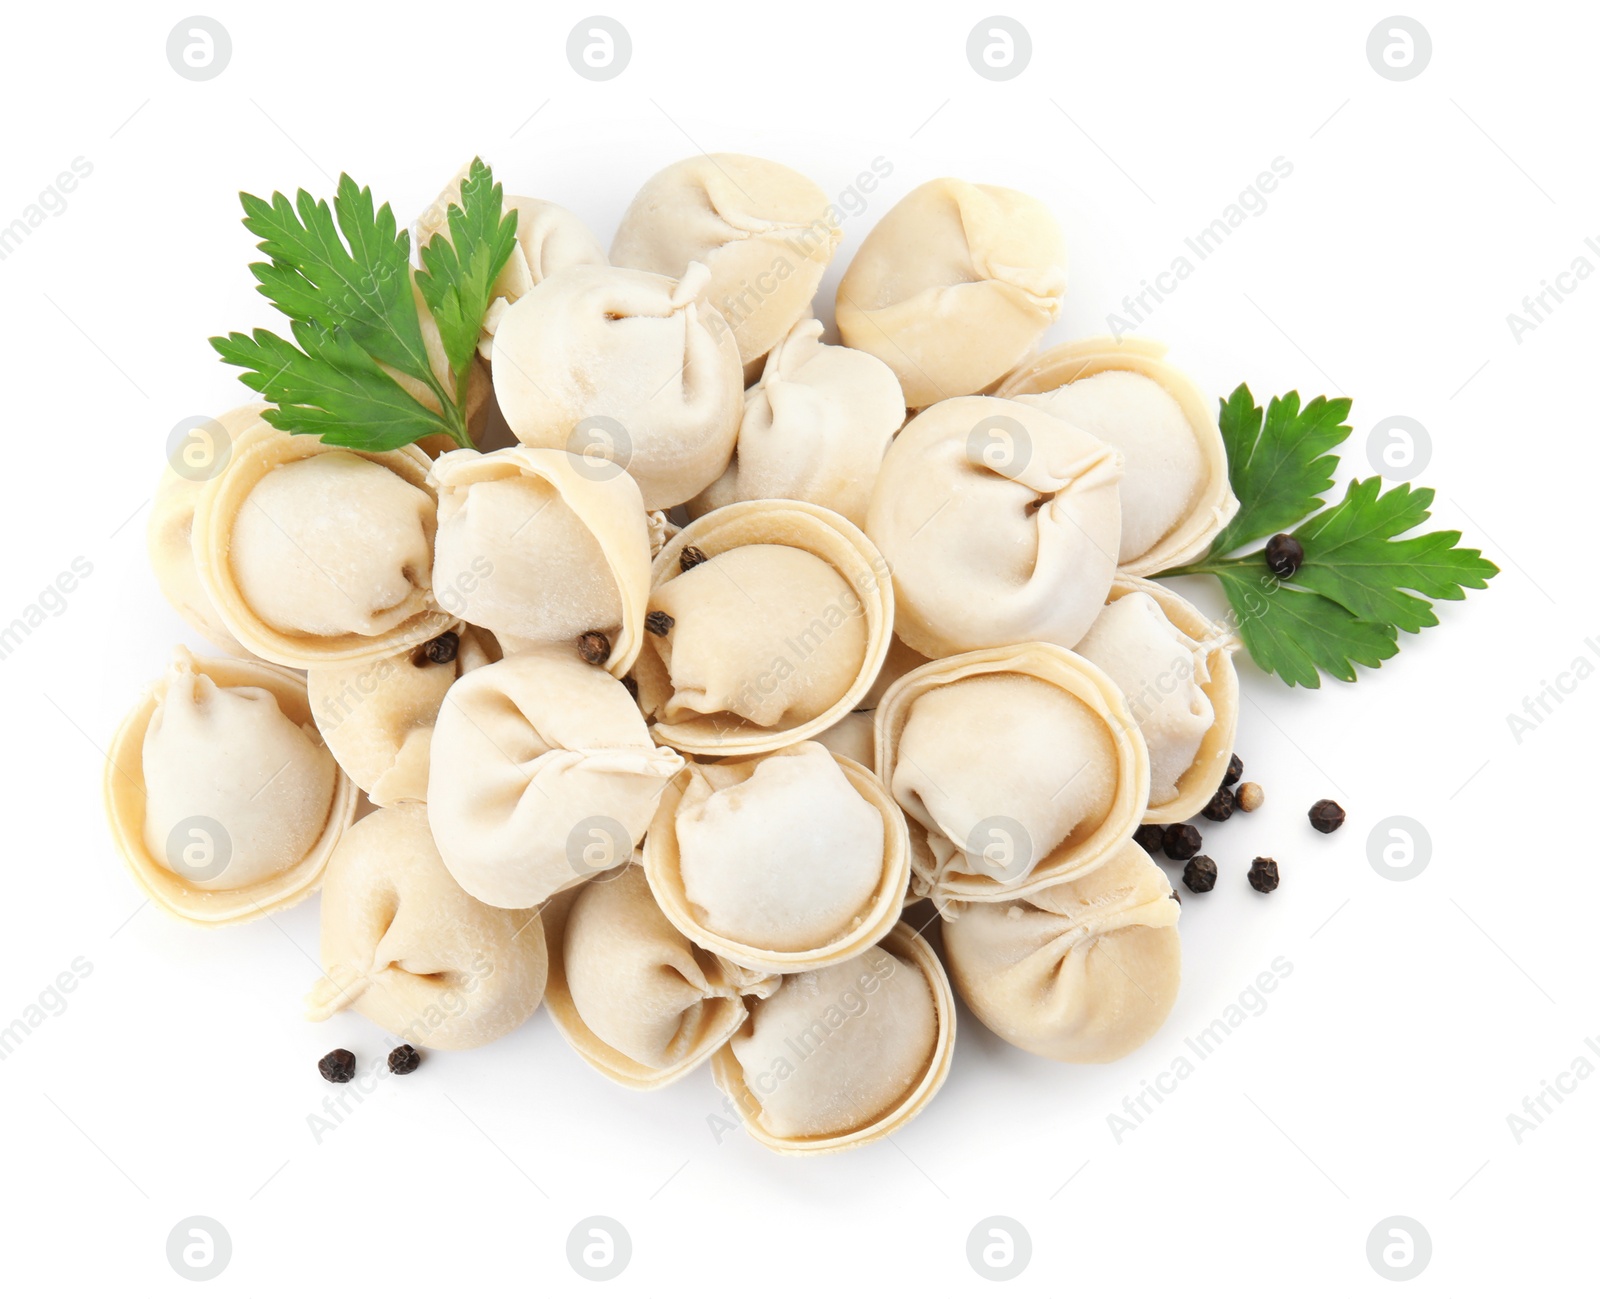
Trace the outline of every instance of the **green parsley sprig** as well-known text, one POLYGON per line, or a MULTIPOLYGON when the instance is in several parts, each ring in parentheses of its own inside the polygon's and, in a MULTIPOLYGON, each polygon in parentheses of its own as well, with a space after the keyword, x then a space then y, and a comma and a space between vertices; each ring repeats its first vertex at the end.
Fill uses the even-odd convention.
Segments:
POLYGON ((245 225, 269 260, 251 265, 259 290, 290 321, 291 342, 265 328, 209 340, 225 362, 241 368, 243 382, 275 405, 262 417, 275 428, 318 436, 327 443, 367 450, 391 450, 441 432, 463 447, 471 447, 466 408, 472 360, 496 279, 515 248, 516 216, 503 212, 503 191, 484 162, 475 159, 448 216, 449 237, 435 236, 422 250, 423 268, 412 275, 409 232, 399 228, 388 204, 375 209, 372 193, 342 174, 332 205, 300 190, 294 202, 276 192, 270 202, 241 193, 245 225), (442 381, 429 359, 416 297, 419 292, 437 327, 450 376, 442 381), (397 376, 411 379, 433 397, 433 406, 412 394, 397 376))
POLYGON ((1228 455, 1230 482, 1241 507, 1201 560, 1160 573, 1159 578, 1208 573, 1220 581, 1231 605, 1243 645, 1260 667, 1293 685, 1320 686, 1322 671, 1344 681, 1355 681, 1357 666, 1377 667, 1400 651, 1399 632, 1415 633, 1439 623, 1431 600, 1463 600, 1467 588, 1482 589, 1499 570, 1477 550, 1459 546, 1461 533, 1451 530, 1408 535, 1428 521, 1434 492, 1402 483, 1384 491, 1379 477, 1351 481, 1339 503, 1324 509, 1339 458, 1332 452, 1349 436, 1350 399, 1317 397, 1302 408, 1296 391, 1270 400, 1264 413, 1242 383, 1221 406, 1219 421, 1228 455), (1248 544, 1286 530, 1303 546, 1304 560, 1291 577, 1281 580, 1267 565, 1265 548, 1235 555, 1248 544))

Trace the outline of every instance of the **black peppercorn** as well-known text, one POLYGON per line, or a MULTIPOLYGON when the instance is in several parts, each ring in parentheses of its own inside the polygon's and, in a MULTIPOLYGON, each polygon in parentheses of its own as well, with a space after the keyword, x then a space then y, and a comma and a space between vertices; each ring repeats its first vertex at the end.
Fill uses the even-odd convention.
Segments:
POLYGON ((1248 879, 1252 887, 1261 893, 1270 893, 1278 887, 1279 881, 1278 867, 1275 859, 1267 857, 1255 857, 1248 873, 1248 879))
POLYGON ((412 661, 414 666, 423 667, 430 663, 435 664, 444 664, 452 662, 456 658, 459 647, 459 634, 453 631, 448 631, 420 646, 413 652, 412 661))
POLYGON ((318 1069, 326 1081, 341 1084, 350 1082, 356 1071, 356 1057, 348 1050, 341 1048, 332 1051, 319 1060, 318 1069))
POLYGON ((637 702, 639 697, 639 688, 636 679, 631 675, 627 675, 622 678, 622 683, 629 692, 634 701, 637 702))
POLYGON ((1265 549, 1265 557, 1268 568, 1278 577, 1285 579, 1292 577, 1299 569, 1304 561, 1304 550, 1302 544, 1291 535, 1280 533, 1270 539, 1265 549))
POLYGON ((1236 753, 1231 755, 1226 772, 1221 783, 1226 786, 1231 786, 1237 783, 1242 777, 1244 769, 1242 761, 1236 753))
POLYGON ((1342 826, 1345 820, 1345 813, 1342 807, 1332 800, 1322 799, 1313 805, 1308 814, 1310 822, 1315 829, 1324 834, 1330 834, 1342 826))
POLYGON ((675 624, 675 619, 662 611, 652 611, 647 614, 645 621, 646 628, 653 634, 659 636, 665 636, 675 624))
POLYGON ((1202 842, 1200 832, 1193 826, 1183 823, 1176 823, 1165 827, 1162 838, 1162 848, 1167 857, 1174 860, 1185 860, 1193 857, 1200 849, 1202 842))
POLYGON ((681 551, 679 557, 680 572, 688 572, 693 568, 707 561, 708 557, 701 548, 691 545, 686 545, 681 551))
POLYGON ((588 664, 597 666, 603 664, 609 659, 611 652, 611 644, 606 634, 596 631, 582 633, 577 639, 577 646, 580 657, 588 664))
POLYGON ((1159 825, 1142 825, 1135 831, 1134 840, 1144 851, 1153 856, 1162 849, 1163 833, 1166 827, 1159 825))
POLYGON ((403 1044, 389 1053, 388 1066, 392 1074, 405 1075, 417 1070, 421 1062, 421 1056, 411 1044, 403 1044))
POLYGON ((1215 863, 1208 855, 1198 855, 1191 858, 1186 865, 1182 877, 1184 884, 1192 893, 1203 893, 1211 891, 1215 885, 1218 873, 1215 863))
POLYGON ((1232 790, 1225 785, 1218 788, 1210 800, 1202 810, 1202 815, 1212 821, 1225 821, 1232 816, 1234 809, 1234 795, 1232 790))

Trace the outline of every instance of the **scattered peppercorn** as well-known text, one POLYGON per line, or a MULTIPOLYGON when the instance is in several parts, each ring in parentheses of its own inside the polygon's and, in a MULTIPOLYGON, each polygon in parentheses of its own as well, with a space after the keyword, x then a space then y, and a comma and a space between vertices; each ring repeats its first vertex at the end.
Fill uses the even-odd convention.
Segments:
POLYGON ((1279 872, 1276 860, 1268 857, 1255 857, 1247 875, 1251 886, 1259 892, 1270 893, 1279 886, 1279 872))
POLYGON ((1202 815, 1212 821, 1225 821, 1232 816, 1234 809, 1234 791, 1225 785, 1218 788, 1210 800, 1202 810, 1202 815))
POLYGON ((1216 863, 1207 855, 1196 855, 1189 860, 1185 867, 1182 878, 1185 885, 1192 893, 1206 893, 1214 888, 1218 874, 1216 863))
POLYGON ((1248 813, 1254 812, 1264 803, 1264 794, 1259 784, 1252 782, 1245 782, 1238 787, 1235 796, 1235 804, 1238 810, 1248 813))
POLYGON ((1176 823, 1165 827, 1162 838, 1162 848, 1167 857, 1174 860, 1185 860, 1193 857, 1200 849, 1202 842, 1200 832, 1194 827, 1185 823, 1176 823))
POLYGON ((636 679, 631 675, 626 675, 621 679, 623 684, 628 690, 632 698, 637 702, 639 697, 639 688, 636 679))
POLYGON ((1294 576, 1304 562, 1304 550, 1302 544, 1291 535, 1280 533, 1270 539, 1265 549, 1265 555, 1267 566, 1277 577, 1285 579, 1294 576))
POLYGON ((341 1084, 350 1082, 356 1071, 356 1057, 348 1050, 341 1048, 332 1051, 319 1060, 318 1069, 326 1081, 341 1084))
POLYGON ((452 662, 456 657, 459 646, 459 634, 453 631, 448 631, 420 646, 413 652, 412 659, 413 665, 420 668, 430 664, 444 664, 452 662))
POLYGON ((601 665, 609 659, 611 652, 611 644, 606 634, 596 631, 582 633, 577 639, 578 652, 583 661, 591 665, 601 665))
POLYGON ((646 628, 652 633, 658 636, 665 636, 675 624, 675 619, 662 611, 652 611, 647 614, 645 621, 646 628))
POLYGON ((1309 811, 1309 819, 1313 827, 1321 833, 1330 834, 1342 826, 1345 820, 1345 813, 1342 807, 1332 800, 1324 799, 1314 804, 1309 811))
POLYGON ((388 1066, 392 1074, 405 1075, 417 1070, 421 1062, 421 1056, 413 1046, 407 1043, 396 1048, 389 1053, 388 1066))
POLYGON ((1134 838, 1136 843, 1145 851, 1153 856, 1162 849, 1163 834, 1165 826, 1153 825, 1142 825, 1135 831, 1134 838))
POLYGON ((1235 785, 1241 779, 1244 769, 1242 761, 1236 753, 1231 755, 1226 772, 1221 783, 1227 786, 1235 785))
POLYGON ((687 572, 698 565, 706 562, 708 557, 701 548, 691 545, 686 545, 681 551, 679 557, 680 572, 687 572))

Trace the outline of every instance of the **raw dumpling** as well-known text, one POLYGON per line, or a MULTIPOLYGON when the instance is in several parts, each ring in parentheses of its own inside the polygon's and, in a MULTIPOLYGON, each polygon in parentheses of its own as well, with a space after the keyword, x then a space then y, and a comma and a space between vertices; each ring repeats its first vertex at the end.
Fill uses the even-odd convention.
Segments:
POLYGON ((1147 1041, 1163 1024, 1175 1001, 1180 981, 1179 905, 1164 872, 1131 841, 1108 863, 1086 875, 1013 900, 970 904, 942 926, 946 958, 952 981, 971 1011, 997 1035, 1028 1052, 1066 1062, 1108 1062, 1125 1056, 1147 1041))
POLYGON ((269 664, 243 660, 198 658, 179 646, 166 677, 154 684, 120 727, 108 753, 104 790, 113 836, 136 881, 161 908, 181 918, 209 926, 247 919, 289 906, 313 892, 330 853, 355 814, 356 790, 326 749, 312 721, 303 684, 293 673, 269 664))
POLYGON ((328 445, 315 436, 286 434, 260 423, 236 438, 227 466, 201 493, 195 517, 195 558, 201 581, 226 626, 247 649, 273 662, 304 669, 318 663, 358 661, 423 643, 456 621, 434 604, 429 588, 437 505, 427 484, 428 458, 413 445, 389 452, 356 452, 328 445))
POLYGON ((430 1049, 466 1049, 491 1043, 522 1024, 538 1006, 546 983, 547 959, 544 935, 537 910, 503 910, 478 902, 461 890, 444 866, 429 832, 427 811, 419 804, 371 812, 347 833, 328 868, 322 896, 321 959, 326 974, 307 997, 308 1018, 321 1021, 342 1010, 353 1008, 400 1040, 430 1049))
POLYGON ((876 677, 892 634, 893 596, 882 558, 863 534, 840 515, 806 502, 742 502, 701 517, 667 543, 654 561, 646 640, 634 669, 640 705, 659 739, 687 752, 717 754, 765 752, 819 733, 851 710, 876 677))
POLYGON ((676 278, 683 276, 691 263, 702 263, 712 272, 707 296, 732 329, 742 365, 764 356, 808 310, 841 235, 829 199, 815 183, 782 164, 737 154, 699 154, 663 169, 645 183, 623 216, 610 252, 613 263, 676 278))
POLYGON ((1019 897, 1048 884, 1077 877, 1100 865, 1137 828, 1149 798, 1149 762, 1145 746, 1117 685, 1090 662, 1057 646, 1035 643, 938 660, 896 681, 876 710, 877 771, 911 821, 913 888, 946 912, 959 900, 1019 897))
POLYGON ((542 912, 551 963, 547 1002, 558 1029, 586 1062, 614 1081, 640 1089, 662 1086, 687 1074, 715 1052, 746 1018, 744 996, 765 997, 778 986, 778 976, 750 972, 696 946, 668 921, 653 897, 642 869, 637 864, 601 876, 551 899, 542 912))
MULTIPOLYGON (((492 334, 503 311, 552 273, 577 266, 606 266, 606 252, 578 216, 557 204, 541 199, 504 195, 503 210, 517 216, 516 242, 511 256, 492 287, 490 305, 478 348, 485 360, 491 354, 492 334)), ((430 207, 414 224, 413 233, 418 253, 434 236, 449 238, 448 215, 450 206, 461 203, 461 186, 470 171, 470 162, 460 169, 430 207)))
POLYGON ((589 475, 601 479, 623 468, 638 482, 646 509, 667 509, 691 498, 722 474, 731 457, 743 408, 743 375, 732 333, 705 297, 710 273, 696 263, 679 278, 611 267, 579 266, 551 274, 506 310, 497 323, 491 358, 495 392, 507 423, 523 445, 567 450, 583 457, 589 475))
POLYGON ((953 1055, 955 1026, 953 998, 945 975, 927 942, 901 923, 878 946, 826 968, 785 975, 777 991, 750 1008, 750 1016, 713 1060, 714 1079, 739 1112, 749 1133, 762 1144, 789 1154, 853 1148, 889 1134, 919 1113, 945 1081, 953 1055))
POLYGON ((905 402, 892 370, 870 353, 820 343, 822 324, 813 318, 800 321, 767 357, 761 380, 747 392, 734 460, 720 478, 688 504, 691 515, 698 515, 732 502, 778 498, 807 500, 839 512, 859 527, 864 526, 873 483, 892 438, 905 419, 905 402))
POLYGON ((430 756, 428 815, 439 850, 452 875, 475 898, 496 907, 533 907, 589 875, 626 862, 648 826, 664 788, 684 763, 672 750, 654 746, 630 693, 621 682, 570 654, 548 649, 520 653, 462 677, 448 692, 435 725, 430 756))
POLYGON ((914 418, 897 437, 886 456, 873 493, 865 528, 892 570, 896 599, 896 632, 912 649, 931 657, 1042 639, 1070 649, 1097 617, 1115 572, 1120 520, 1118 493, 1121 457, 1097 439, 1042 411, 995 398, 967 397, 939 403, 914 418))
POLYGON ((746 968, 780 972, 829 964, 875 944, 896 922, 909 880, 909 849, 903 817, 870 771, 814 742, 803 742, 759 758, 686 767, 662 801, 646 842, 644 859, 651 886, 668 918, 696 943, 746 968))
POLYGON ((433 726, 447 691, 461 675, 499 659, 500 651, 495 639, 483 630, 459 624, 422 646, 358 664, 336 664, 310 668, 306 681, 311 710, 323 738, 340 765, 378 807, 409 801, 425 801, 433 726))
POLYGON ((1200 557, 1239 507, 1230 487, 1226 453, 1214 407, 1187 377, 1163 361, 1165 347, 1145 340, 1098 338, 1061 345, 1033 358, 1004 380, 998 395, 1041 408, 1101 439, 1123 455, 1119 571, 1138 576, 1153 574, 1200 557))
POLYGON ((1226 628, 1213 623, 1181 597, 1155 583, 1135 578, 1119 578, 1103 611, 1075 651, 1104 670, 1121 689, 1146 742, 1151 764, 1151 790, 1146 823, 1167 824, 1195 816, 1220 786, 1232 752, 1238 716, 1238 684, 1231 657, 1239 642, 1226 628))
POLYGON ((1014 190, 940 178, 917 187, 898 202, 868 234, 838 286, 836 320, 845 345, 876 354, 896 372, 910 407, 920 408, 945 399, 983 392, 1026 356, 1060 312, 1066 284, 1066 252, 1059 226, 1043 203, 1014 190))
POLYGON ((189 624, 231 655, 249 654, 228 630, 203 587, 196 568, 192 536, 198 499, 207 481, 222 471, 231 456, 233 441, 248 429, 262 425, 261 414, 268 406, 254 402, 235 409, 203 424, 192 431, 176 458, 163 469, 153 502, 147 529, 147 545, 150 563, 165 598, 189 624))
POLYGON ((435 461, 430 479, 439 495, 439 523, 432 578, 435 600, 465 620, 495 632, 518 650, 542 645, 574 647, 579 636, 592 630, 605 634, 612 646, 606 669, 621 676, 637 656, 649 586, 650 542, 645 511, 635 482, 623 472, 593 476, 580 457, 561 450, 516 447, 485 454, 461 449, 435 461))

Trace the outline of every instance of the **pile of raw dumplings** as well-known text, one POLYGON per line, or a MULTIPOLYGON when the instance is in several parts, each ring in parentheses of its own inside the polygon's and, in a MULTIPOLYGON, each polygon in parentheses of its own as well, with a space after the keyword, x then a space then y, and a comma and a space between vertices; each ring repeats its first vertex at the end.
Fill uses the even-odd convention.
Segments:
MULTIPOLYGON (((249 920, 321 892, 321 979, 308 998, 313 1019, 352 1008, 396 1036, 435 1050, 481 1046, 519 1027, 543 1001, 581 1059, 623 1086, 660 1087, 710 1060, 713 1076, 758 1142, 794 1153, 848 1147, 886 1135, 929 1103, 952 1064, 955 990, 985 1025, 1020 1048, 1066 1062, 1111 1061, 1150 1038, 1179 988, 1178 901, 1134 831, 1194 816, 1222 781, 1237 724, 1236 641, 1150 575, 1199 555, 1236 509, 1212 404, 1149 343, 1095 339, 1034 353, 1066 290, 1063 237, 1046 207, 1018 191, 942 178, 912 189, 865 238, 837 290, 838 346, 811 311, 843 218, 816 184, 777 162, 725 154, 683 160, 649 179, 624 215, 609 255, 573 214, 544 200, 513 198, 519 237, 486 319, 471 390, 478 429, 503 419, 503 448, 350 451, 271 428, 252 405, 219 417, 226 462, 206 476, 166 470, 149 527, 150 554, 163 592, 222 655, 181 650, 117 732, 106 771, 107 809, 116 843, 139 884, 170 914, 207 926, 249 920), (921 935, 938 914, 942 954, 921 935)), ((445 237, 459 176, 415 228, 416 243, 445 237)))

